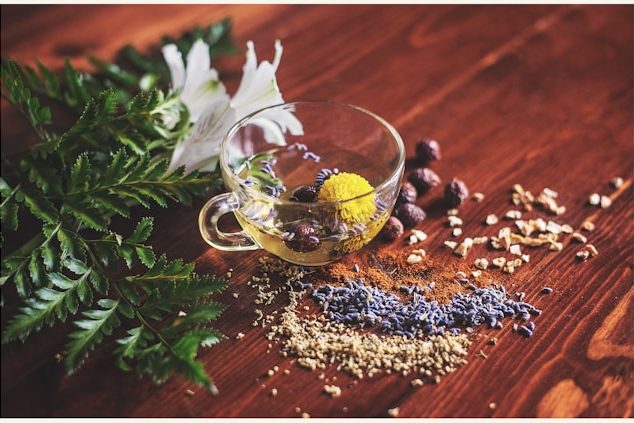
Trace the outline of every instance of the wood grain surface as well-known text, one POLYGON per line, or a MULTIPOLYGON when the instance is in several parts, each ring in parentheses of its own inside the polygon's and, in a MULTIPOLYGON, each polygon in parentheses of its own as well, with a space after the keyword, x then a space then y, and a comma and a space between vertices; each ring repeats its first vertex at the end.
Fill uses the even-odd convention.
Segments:
MULTIPOLYGON (((281 38, 285 53, 277 76, 285 99, 334 99, 360 105, 388 119, 404 137, 410 156, 418 139, 431 136, 441 142, 444 159, 433 166, 445 180, 458 176, 472 189, 487 195, 483 203, 467 202, 461 212, 467 234, 491 233, 481 223, 488 213, 502 214, 509 209, 509 187, 518 182, 535 193, 547 186, 557 191, 568 210, 562 219, 576 227, 589 218, 598 225, 590 238, 601 254, 586 263, 576 262, 574 244, 559 253, 542 251, 531 252, 531 263, 503 281, 511 291, 526 290, 528 300, 543 309, 535 335, 527 340, 512 333, 508 325, 497 334, 499 344, 487 347, 485 340, 495 332, 482 329, 483 338, 475 337, 468 364, 436 385, 412 389, 409 378, 393 375, 363 381, 349 389, 350 378, 329 369, 325 374, 344 389, 341 397, 333 399, 322 393, 324 381, 281 356, 275 345, 269 354, 263 328, 251 328, 253 290, 245 285, 263 252, 227 253, 212 250, 201 240, 196 227, 197 207, 151 211, 157 218, 153 244, 158 251, 196 261, 198 271, 222 273, 233 267, 230 289, 219 298, 229 307, 217 326, 231 339, 201 354, 221 393, 215 397, 177 377, 160 386, 116 370, 105 344, 74 377, 67 377, 53 356, 65 342, 63 326, 32 336, 27 343, 2 346, 1 416, 155 416, 294 417, 296 406, 316 417, 339 416, 385 416, 388 408, 399 407, 401 416, 632 417, 634 404, 633 245, 632 171, 633 167, 633 6, 298 6, 289 5, 103 6, 2 6, 2 54, 31 64, 36 57, 48 66, 59 67, 67 56, 86 68, 85 53, 111 59, 117 49, 129 41, 142 49, 151 48, 164 33, 176 35, 195 24, 207 24, 226 16, 234 18, 234 33, 240 45, 254 39, 260 58, 272 57, 274 39, 281 38), (586 206, 588 196, 594 192, 610 194, 614 204, 608 210, 586 206), (620 190, 609 188, 608 181, 619 174, 627 181, 620 190), (275 364, 291 373, 262 377, 275 364), (540 297, 537 292, 545 285, 554 287, 554 294, 540 297), (186 388, 197 392, 193 397, 185 395, 186 388), (488 359, 475 355, 482 348, 488 359), (268 395, 274 386, 279 396, 268 395), (235 341, 237 332, 247 336, 235 341)), ((430 217, 420 226, 430 235, 425 248, 439 260, 458 260, 440 246, 450 235, 438 206, 439 189, 419 201, 430 217)), ((4 100, 2 106, 2 152, 23 148, 29 141, 27 127, 13 118, 4 100)), ((221 58, 214 63, 232 93, 239 82, 243 57, 221 58)), ((2 309, 3 324, 11 310, 2 309)))

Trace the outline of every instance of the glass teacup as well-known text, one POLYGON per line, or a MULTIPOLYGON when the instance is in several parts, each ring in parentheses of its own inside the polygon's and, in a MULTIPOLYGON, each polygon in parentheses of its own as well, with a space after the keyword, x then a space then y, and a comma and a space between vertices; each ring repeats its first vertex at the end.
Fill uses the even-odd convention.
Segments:
POLYGON ((326 101, 288 103, 267 108, 251 114, 234 125, 222 142, 219 161, 225 184, 229 192, 215 196, 202 208, 199 218, 199 229, 205 241, 215 248, 228 251, 264 249, 289 262, 311 266, 323 265, 360 249, 374 238, 388 219, 394 206, 403 174, 405 153, 401 137, 391 125, 375 114, 356 106, 326 101), (263 117, 281 111, 291 111, 303 126, 303 135, 284 134, 284 145, 271 144, 271 137, 261 122, 263 117), (232 211, 243 230, 227 234, 218 228, 219 217, 232 211))

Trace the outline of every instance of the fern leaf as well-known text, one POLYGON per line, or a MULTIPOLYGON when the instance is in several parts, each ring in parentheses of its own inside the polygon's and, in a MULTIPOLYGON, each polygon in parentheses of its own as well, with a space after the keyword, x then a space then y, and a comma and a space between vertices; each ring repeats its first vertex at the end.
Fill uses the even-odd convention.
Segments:
POLYGON ((147 241, 152 232, 153 228, 153 223, 154 221, 152 217, 143 217, 139 222, 136 227, 134 231, 128 240, 130 242, 135 243, 139 243, 147 241))
MULTIPOLYGON (((73 314, 77 311, 78 301, 82 300, 77 292, 87 289, 87 281, 91 271, 83 275, 78 280, 73 280, 60 273, 54 272, 48 274, 49 281, 56 289, 45 287, 36 291, 32 297, 25 300, 26 306, 20 309, 19 313, 10 320, 3 333, 2 338, 3 343, 18 339, 23 340, 31 333, 40 330, 45 324, 51 327, 56 320, 65 321, 69 313, 73 314)), ((82 294, 83 300, 87 300, 86 295, 82 294)))
POLYGON ((86 318, 73 322, 79 329, 70 334, 71 341, 66 345, 67 351, 65 362, 66 367, 69 374, 73 373, 81 364, 90 351, 106 337, 112 333, 114 329, 120 325, 121 321, 117 314, 117 309, 119 305, 119 301, 108 299, 102 299, 97 304, 102 308, 85 311, 81 315, 86 318))

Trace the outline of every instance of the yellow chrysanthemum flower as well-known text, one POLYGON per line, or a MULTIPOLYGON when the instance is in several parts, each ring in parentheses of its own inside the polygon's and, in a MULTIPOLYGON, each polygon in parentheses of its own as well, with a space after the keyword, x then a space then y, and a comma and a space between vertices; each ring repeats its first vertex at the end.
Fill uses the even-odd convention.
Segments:
MULTIPOLYGON (((341 201, 351 199, 361 195, 370 193, 374 188, 366 179, 359 175, 354 173, 342 172, 343 173, 333 174, 326 179, 320 189, 317 197, 318 201, 341 201)), ((348 201, 338 205, 337 213, 340 220, 350 224, 359 223, 367 223, 376 211, 375 194, 373 193, 351 201, 348 201)))

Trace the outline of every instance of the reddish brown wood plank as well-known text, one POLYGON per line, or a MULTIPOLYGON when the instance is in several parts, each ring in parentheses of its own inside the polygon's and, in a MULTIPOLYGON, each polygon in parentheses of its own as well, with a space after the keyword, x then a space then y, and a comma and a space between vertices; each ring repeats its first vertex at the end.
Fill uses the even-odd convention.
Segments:
MULTIPOLYGON (((334 400, 324 395, 317 375, 291 365, 273 350, 269 355, 262 330, 250 328, 252 291, 244 285, 261 253, 222 254, 208 249, 195 230, 196 209, 158 211, 156 249, 197 261, 200 270, 222 272, 235 267, 230 292, 241 292, 239 301, 226 292, 221 298, 229 307, 219 326, 230 338, 240 331, 247 334, 241 341, 230 340, 202 354, 222 394, 212 398, 200 390, 192 399, 183 393, 191 385, 177 378, 158 388, 114 370, 106 346, 76 375, 68 379, 51 357, 64 342, 60 331, 34 337, 24 346, 2 346, 2 415, 119 416, 293 416, 296 405, 314 416, 383 416, 388 408, 400 406, 402 416, 623 416, 632 414, 632 281, 632 31, 632 7, 324 6, 211 6, 134 8, 102 6, 93 8, 50 8, 11 20, 3 10, 2 52, 28 61, 35 55, 46 63, 61 64, 60 45, 110 58, 119 46, 130 41, 142 47, 150 46, 161 32, 177 33, 196 22, 203 23, 228 15, 234 16, 237 40, 253 39, 266 58, 275 38, 282 38, 286 51, 278 77, 286 98, 332 98, 353 102, 383 114, 398 127, 411 152, 416 139, 427 134, 441 140, 445 156, 436 168, 445 179, 457 175, 488 198, 481 204, 464 205, 465 233, 484 231, 480 223, 487 213, 506 211, 509 186, 518 181, 534 192, 548 186, 558 191, 569 210, 565 219, 574 225, 591 216, 599 225, 592 238, 601 255, 588 263, 576 264, 571 249, 560 253, 533 253, 531 263, 506 283, 520 285, 545 312, 538 320, 539 332, 528 341, 511 335, 507 327, 498 335, 499 345, 487 350, 488 360, 475 357, 486 338, 473 346, 469 364, 437 385, 411 390, 408 378, 393 376, 363 381, 334 400), (629 184, 615 195, 613 208, 597 211, 583 205, 592 191, 608 192, 607 180, 616 175, 624 176, 629 184), (292 374, 254 381, 275 364, 292 374), (544 284, 554 287, 557 294, 545 299, 535 295, 544 284), (107 31, 112 22, 128 31, 107 31), (271 386, 280 390, 277 398, 268 396, 271 386), (106 9, 110 20, 97 19, 106 9), (71 45, 77 34, 82 34, 81 42, 71 45), (490 401, 499 404, 495 411, 488 408, 490 401)), ((433 194, 421 201, 432 216, 423 225, 432 247, 448 237, 433 194)), ((219 65, 231 85, 237 82, 242 58, 220 60, 219 65)), ((454 260, 444 249, 431 247, 428 251, 442 260, 454 260)), ((337 383, 344 388, 351 379, 339 374, 337 383)), ((3 117, 3 148, 6 141, 3 117)))

